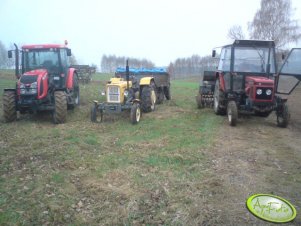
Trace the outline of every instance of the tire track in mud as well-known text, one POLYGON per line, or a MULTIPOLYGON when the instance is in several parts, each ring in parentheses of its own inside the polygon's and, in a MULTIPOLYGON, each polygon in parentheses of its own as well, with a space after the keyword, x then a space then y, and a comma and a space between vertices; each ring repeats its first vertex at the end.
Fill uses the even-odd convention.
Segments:
MULTIPOLYGON (((225 116, 224 124, 218 134, 217 141, 213 149, 209 154, 212 160, 212 167, 214 176, 210 180, 219 182, 214 188, 215 192, 209 200, 211 210, 210 219, 208 225, 216 224, 229 225, 269 225, 269 223, 256 218, 246 209, 246 200, 250 195, 260 193, 267 193, 277 195, 287 199, 294 205, 300 214, 301 208, 301 119, 301 112, 296 103, 299 99, 296 97, 289 99, 289 105, 292 105, 291 112, 291 124, 285 129, 276 127, 276 117, 274 113, 267 118, 251 116, 241 116, 236 127, 230 127, 225 116)), ((301 225, 301 217, 297 215, 295 221, 286 225, 301 225)))

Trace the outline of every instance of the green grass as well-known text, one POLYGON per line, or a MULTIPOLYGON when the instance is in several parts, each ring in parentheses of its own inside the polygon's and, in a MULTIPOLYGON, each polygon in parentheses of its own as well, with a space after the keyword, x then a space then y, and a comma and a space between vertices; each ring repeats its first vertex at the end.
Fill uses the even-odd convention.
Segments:
MULTIPOLYGON (((0 225, 108 225, 163 224, 168 225, 185 224, 188 216, 180 214, 194 208, 193 199, 198 199, 198 186, 192 188, 191 184, 200 184, 208 175, 209 160, 206 151, 212 147, 219 125, 223 119, 214 115, 210 109, 198 111, 194 98, 198 89, 198 83, 191 80, 172 80, 172 99, 157 106, 157 111, 142 115, 139 125, 131 125, 128 113, 112 116, 105 116, 105 123, 95 124, 90 122, 90 109, 93 99, 101 100, 100 91, 111 75, 96 74, 91 84, 81 85, 81 106, 68 114, 67 123, 60 125, 52 125, 50 114, 46 113, 38 116, 30 115, 21 116, 17 122, 6 124, 0 118, 0 172, 0 225)), ((0 75, 1 87, 13 85, 15 81, 0 75)))

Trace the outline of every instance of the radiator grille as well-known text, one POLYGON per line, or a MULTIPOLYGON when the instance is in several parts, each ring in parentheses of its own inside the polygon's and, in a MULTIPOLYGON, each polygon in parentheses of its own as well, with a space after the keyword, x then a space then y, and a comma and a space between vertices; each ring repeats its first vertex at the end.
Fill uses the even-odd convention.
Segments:
POLYGON ((120 90, 118 86, 109 86, 108 89, 108 102, 118 102, 119 104, 120 100, 120 90))

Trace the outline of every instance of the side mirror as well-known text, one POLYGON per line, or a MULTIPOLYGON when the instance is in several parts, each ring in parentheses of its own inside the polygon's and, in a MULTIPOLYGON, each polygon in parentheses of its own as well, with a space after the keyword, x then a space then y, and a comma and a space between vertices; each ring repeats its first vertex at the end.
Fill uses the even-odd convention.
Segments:
POLYGON ((285 58, 285 54, 282 53, 281 57, 283 61, 285 58))
POLYGON ((72 55, 71 50, 72 49, 67 49, 67 56, 71 56, 72 55))
POLYGON ((212 57, 215 57, 216 55, 216 50, 213 50, 212 53, 212 57))
POLYGON ((12 58, 12 50, 11 50, 9 51, 8 52, 8 58, 12 58))

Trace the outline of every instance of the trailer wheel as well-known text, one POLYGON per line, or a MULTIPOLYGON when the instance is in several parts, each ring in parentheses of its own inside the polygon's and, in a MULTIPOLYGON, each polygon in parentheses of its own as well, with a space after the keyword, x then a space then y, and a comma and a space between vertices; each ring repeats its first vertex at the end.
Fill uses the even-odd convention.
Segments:
POLYGON ((225 109, 221 108, 221 102, 223 98, 224 100, 224 92, 220 90, 220 83, 219 79, 216 79, 215 87, 214 92, 214 112, 218 115, 222 115, 226 114, 226 113, 225 109))
POLYGON ((157 95, 158 93, 157 102, 155 103, 159 104, 163 103, 164 99, 164 94, 163 90, 158 90, 157 95))
POLYGON ((204 104, 202 100, 202 96, 199 92, 197 96, 196 95, 196 100, 198 109, 204 108, 204 104))
POLYGON ((145 86, 142 88, 141 97, 142 104, 141 106, 143 111, 146 112, 150 112, 155 110, 156 96, 155 89, 154 91, 154 87, 152 84, 149 86, 145 86))
POLYGON ((98 113, 97 105, 93 105, 91 108, 91 121, 95 123, 101 123, 103 120, 103 112, 101 109, 98 113))
POLYGON ((132 124, 136 124, 139 123, 141 117, 141 113, 140 104, 138 103, 133 103, 133 105, 131 107, 130 117, 131 121, 132 124))
POLYGON ((282 110, 280 113, 277 113, 277 126, 280 127, 285 128, 287 127, 289 122, 290 116, 289 110, 287 104, 283 103, 282 110))
POLYGON ((67 100, 66 93, 63 91, 55 91, 54 94, 54 105, 53 118, 53 122, 56 124, 64 123, 66 121, 67 113, 67 100))
POLYGON ((227 106, 227 112, 229 124, 231 126, 236 126, 237 121, 238 117, 238 113, 237 106, 235 102, 236 101, 229 101, 228 105, 227 106))
POLYGON ((16 104, 16 95, 14 91, 4 91, 3 100, 3 106, 4 118, 6 122, 11 122, 16 120, 17 119, 16 104))
POLYGON ((164 87, 164 93, 167 100, 170 100, 171 98, 170 90, 170 86, 166 86, 168 87, 164 87))

